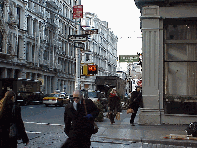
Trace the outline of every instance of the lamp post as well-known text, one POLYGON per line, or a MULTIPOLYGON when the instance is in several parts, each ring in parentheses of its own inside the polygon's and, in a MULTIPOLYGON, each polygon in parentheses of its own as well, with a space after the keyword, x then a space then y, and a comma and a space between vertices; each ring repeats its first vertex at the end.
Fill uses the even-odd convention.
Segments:
MULTIPOLYGON (((81 57, 80 48, 76 48, 76 71, 75 86, 75 90, 78 89, 80 89, 80 64, 81 60, 80 62, 81 57)), ((77 19, 77 24, 78 22, 77 27, 77 34, 80 35, 80 23, 81 23, 80 19, 81 18, 77 19)), ((77 5, 81 5, 81 0, 78 0, 77 3, 77 5)))

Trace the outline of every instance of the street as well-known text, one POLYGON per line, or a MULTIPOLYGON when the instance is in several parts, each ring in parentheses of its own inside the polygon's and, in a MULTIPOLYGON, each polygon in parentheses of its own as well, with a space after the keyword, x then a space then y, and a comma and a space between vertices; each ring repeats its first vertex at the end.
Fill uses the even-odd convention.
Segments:
MULTIPOLYGON (((109 119, 104 118, 104 122, 97 122, 99 129, 99 133, 92 135, 91 139, 93 148, 115 147, 119 148, 122 147, 126 148, 135 147, 175 147, 178 143, 171 144, 174 141, 169 142, 164 140, 163 137, 170 134, 179 134, 184 135, 185 133, 184 129, 186 128, 186 125, 178 126, 173 126, 169 125, 163 126, 151 126, 139 125, 137 124, 138 120, 138 114, 135 121, 136 126, 130 126, 129 122, 130 118, 130 114, 126 114, 124 109, 121 114, 121 121, 115 120, 115 125, 111 125, 109 119)), ((46 107, 43 105, 31 105, 27 106, 21 106, 22 110, 22 116, 26 130, 30 140, 29 145, 25 146, 20 140, 18 146, 20 148, 28 147, 29 148, 36 148, 41 147, 39 148, 49 147, 53 148, 56 147, 60 147, 67 137, 64 133, 64 107, 58 107, 52 106, 46 107)), ((180 145, 176 147, 183 147, 184 144, 180 145)))

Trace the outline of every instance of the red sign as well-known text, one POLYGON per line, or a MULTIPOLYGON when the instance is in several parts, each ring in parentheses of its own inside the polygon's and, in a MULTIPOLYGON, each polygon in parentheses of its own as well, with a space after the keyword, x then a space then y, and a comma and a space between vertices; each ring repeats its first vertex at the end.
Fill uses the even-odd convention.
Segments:
POLYGON ((138 86, 142 87, 142 80, 139 80, 137 83, 138 86))
POLYGON ((73 6, 73 19, 76 19, 83 18, 83 5, 75 5, 77 6, 73 6))

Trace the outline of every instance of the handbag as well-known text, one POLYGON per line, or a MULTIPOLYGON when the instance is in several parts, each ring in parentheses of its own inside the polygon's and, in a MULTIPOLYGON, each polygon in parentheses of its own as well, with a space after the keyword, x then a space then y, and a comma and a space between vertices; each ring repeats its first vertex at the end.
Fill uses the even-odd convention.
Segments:
POLYGON ((130 108, 131 109, 127 109, 127 114, 132 113, 134 113, 134 110, 130 108))
MULTIPOLYGON (((20 138, 19 133, 16 122, 15 123, 15 119, 13 123, 11 123, 9 131, 9 138, 17 138, 19 141, 19 136, 20 138)), ((15 105, 13 105, 12 112, 12 120, 15 116, 15 105)))
POLYGON ((119 120, 120 120, 120 113, 119 111, 116 115, 116 119, 119 120))
POLYGON ((18 130, 16 124, 17 123, 12 123, 10 127, 9 137, 12 138, 14 138, 18 136, 18 130))
MULTIPOLYGON (((98 125, 94 122, 93 123, 94 129, 92 134, 96 134, 97 133, 99 128, 98 129, 98 125)), ((83 100, 84 108, 87 116, 87 112, 85 100, 83 100)))

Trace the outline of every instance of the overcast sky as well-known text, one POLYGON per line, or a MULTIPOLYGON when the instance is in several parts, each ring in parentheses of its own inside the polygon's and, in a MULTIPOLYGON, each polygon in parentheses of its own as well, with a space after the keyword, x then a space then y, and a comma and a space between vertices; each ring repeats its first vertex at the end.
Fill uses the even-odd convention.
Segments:
POLYGON ((118 38, 118 52, 117 50, 118 55, 135 55, 138 53, 136 52, 141 52, 142 44, 141 34, 140 27, 140 11, 136 6, 134 2, 134 0, 81 0, 81 4, 83 5, 84 11, 85 12, 89 12, 97 14, 98 18, 102 21, 106 21, 108 22, 108 26, 118 38))

